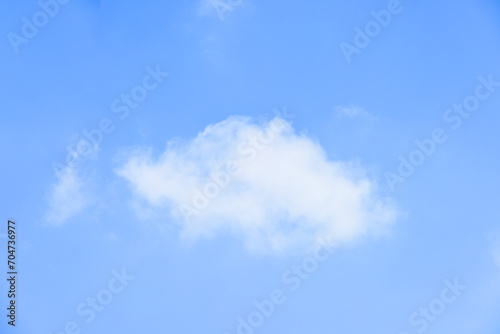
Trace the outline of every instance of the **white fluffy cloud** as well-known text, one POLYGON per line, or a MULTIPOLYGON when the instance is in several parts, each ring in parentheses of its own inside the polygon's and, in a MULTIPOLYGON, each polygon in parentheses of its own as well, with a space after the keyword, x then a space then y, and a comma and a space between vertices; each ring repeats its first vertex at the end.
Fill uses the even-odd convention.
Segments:
POLYGON ((340 244, 351 241, 370 232, 379 231, 395 220, 396 211, 390 200, 382 198, 377 194, 375 184, 364 176, 362 168, 353 163, 338 161, 329 161, 321 146, 306 136, 296 134, 290 123, 278 117, 260 125, 245 117, 231 117, 221 122, 210 126, 187 143, 171 142, 160 156, 154 158, 151 148, 133 149, 122 153, 123 160, 117 169, 117 174, 128 181, 137 197, 144 200, 150 208, 161 210, 167 208, 171 215, 182 227, 182 236, 190 240, 219 233, 231 233, 241 237, 249 249, 270 252, 278 252, 310 246, 321 237, 340 244))
POLYGON ((52 186, 48 194, 48 201, 49 207, 45 216, 45 221, 54 225, 60 225, 70 218, 84 209, 88 203, 85 196, 82 193, 82 183, 75 169, 67 168, 61 172, 57 182, 52 186))

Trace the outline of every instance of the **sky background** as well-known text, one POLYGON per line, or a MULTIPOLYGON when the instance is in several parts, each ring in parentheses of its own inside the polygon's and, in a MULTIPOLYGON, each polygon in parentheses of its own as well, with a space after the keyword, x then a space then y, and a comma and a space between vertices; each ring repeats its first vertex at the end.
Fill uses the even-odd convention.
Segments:
POLYGON ((409 316, 439 297, 447 279, 468 286, 424 331, 428 333, 500 333, 500 291, 499 160, 500 86, 456 129, 443 119, 446 110, 476 92, 480 76, 500 81, 500 4, 491 0, 443 2, 400 1, 401 11, 348 63, 339 45, 353 42, 356 27, 364 28, 373 19, 369 12, 386 9, 389 1, 299 2, 242 0, 229 2, 232 9, 220 15, 208 1, 151 2, 70 0, 31 38, 14 49, 8 33, 22 34, 23 16, 30 20, 42 9, 37 1, 0 2, 0 63, 1 201, 0 257, 5 278, 7 218, 17 223, 18 289, 16 329, 6 324, 7 282, 0 284, 1 333, 64 333, 66 324, 74 321, 82 333, 237 333, 238 317, 247 318, 255 309, 253 302, 270 298, 271 291, 281 289, 287 298, 254 333, 420 333, 409 321, 409 316), (202 186, 215 165, 235 156, 236 140, 266 130, 279 110, 287 129, 219 195, 191 226, 179 216, 175 206, 190 198, 189 181, 202 186), (284 273, 307 258, 315 237, 332 236, 343 223, 347 235, 339 237, 337 250, 294 291, 281 279, 284 273), (397 173, 400 155, 406 158, 417 148, 415 141, 429 138, 435 128, 442 128, 447 137, 412 175, 391 189, 386 179, 386 172, 397 173), (82 131, 96 129, 104 118, 112 121, 113 131, 104 135, 99 147, 72 168, 56 176, 54 162, 66 164, 67 146, 75 147, 82 138, 82 131), (96 296, 122 268, 135 278, 89 323, 75 311, 79 305, 96 296), (143 78, 156 67, 169 74, 122 120, 112 107, 113 102, 143 83, 143 78), (340 199, 346 192, 351 194, 347 203, 340 199))

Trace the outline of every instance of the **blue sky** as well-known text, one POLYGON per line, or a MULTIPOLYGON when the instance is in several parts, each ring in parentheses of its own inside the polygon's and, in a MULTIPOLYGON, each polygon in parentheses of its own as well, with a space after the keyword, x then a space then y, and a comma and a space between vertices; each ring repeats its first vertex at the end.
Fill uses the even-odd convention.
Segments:
POLYGON ((3 278, 0 333, 146 333, 150 332, 269 333, 498 333, 500 329, 500 250, 498 154, 500 110, 500 5, 490 0, 435 3, 427 1, 365 1, 308 3, 252 0, 153 2, 69 0, 60 2, 1 2, 0 82, 1 180, 1 256, 6 260, 6 220, 14 219, 18 227, 18 287, 16 329, 6 324, 7 284, 3 278), (346 55, 341 45, 355 47, 358 52, 346 55))

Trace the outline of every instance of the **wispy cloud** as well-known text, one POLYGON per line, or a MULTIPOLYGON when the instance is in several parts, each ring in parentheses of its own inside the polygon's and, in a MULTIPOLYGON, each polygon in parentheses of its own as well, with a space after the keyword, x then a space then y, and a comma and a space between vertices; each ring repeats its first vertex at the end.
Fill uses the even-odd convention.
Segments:
POLYGON ((496 230, 489 231, 486 235, 489 247, 489 251, 490 261, 492 261, 500 270, 500 230, 496 229, 496 230))
MULTIPOLYGON (((225 17, 236 8, 241 6, 243 4, 243 0, 200 0, 197 4, 197 12, 198 16, 217 16, 222 21, 224 21, 225 17)), ((249 0, 245 0, 245 4, 247 4, 249 0)))
POLYGON ((492 246, 492 252, 495 262, 500 269, 500 233, 497 232, 492 234, 491 237, 493 239, 492 246))
POLYGON ((88 201, 82 192, 83 183, 78 174, 77 169, 67 168, 61 172, 57 181, 50 189, 47 197, 49 206, 44 218, 47 223, 55 225, 59 225, 62 224, 81 211, 87 206, 88 201))
POLYGON ((360 116, 370 118, 374 118, 372 117, 374 116, 367 112, 363 109, 362 108, 350 105, 351 106, 339 106, 341 105, 334 107, 334 113, 335 113, 337 117, 346 117, 353 118, 358 117, 360 116))
POLYGON ((377 194, 375 183, 367 178, 359 164, 340 161, 330 161, 320 145, 305 135, 296 134, 290 123, 278 117, 268 122, 257 124, 247 117, 231 117, 221 122, 207 126, 205 130, 187 143, 171 142, 163 153, 157 158, 153 156, 151 148, 135 148, 123 152, 117 174, 128 181, 136 196, 158 211, 168 207, 170 214, 182 227, 184 239, 193 240, 205 236, 212 236, 220 232, 236 234, 242 237, 248 249, 267 252, 278 252, 312 246, 319 237, 339 243, 346 243, 370 232, 379 231, 395 220, 396 210, 390 199, 386 199, 377 194))
POLYGON ((209 16, 216 15, 214 8, 213 1, 214 0, 202 0, 198 2, 197 7, 197 13, 198 15, 203 17, 205 16, 209 16))

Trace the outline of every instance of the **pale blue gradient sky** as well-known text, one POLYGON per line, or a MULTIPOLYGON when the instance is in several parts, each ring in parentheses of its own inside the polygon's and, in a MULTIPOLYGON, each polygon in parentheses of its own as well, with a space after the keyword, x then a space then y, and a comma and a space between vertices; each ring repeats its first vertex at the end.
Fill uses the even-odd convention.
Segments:
MULTIPOLYGON (((474 92, 480 75, 500 80, 500 7, 494 0, 448 2, 402 1, 403 11, 348 64, 339 47, 340 42, 352 43, 355 26, 363 27, 370 19, 370 11, 386 8, 387 1, 324 2, 320 3, 245 0, 221 21, 214 10, 200 15, 200 1, 150 2, 145 3, 72 0, 15 54, 6 35, 11 32, 20 34, 23 16, 30 17, 40 9, 37 1, 1 2, 0 97, 3 103, 0 119, 1 219, 15 218, 19 227, 19 308, 17 333, 59 333, 70 320, 78 323, 83 333, 236 333, 237 316, 245 317, 253 310, 252 301, 266 299, 274 288, 286 291, 287 301, 254 333, 417 333, 407 317, 439 296, 444 280, 458 278, 468 289, 425 331, 429 333, 499 333, 500 267, 494 260, 500 244, 499 188, 500 88, 455 131, 442 119, 445 110, 474 92), (304 258, 296 254, 254 254, 244 249, 240 238, 222 233, 187 246, 180 238, 180 225, 163 212, 155 212, 147 219, 141 219, 134 208, 134 196, 126 182, 115 173, 119 149, 144 144, 158 154, 164 151, 166 142, 174 138, 189 140, 209 125, 233 115, 246 115, 258 120, 270 120, 274 109, 285 106, 294 116, 293 127, 321 145, 330 160, 358 160, 379 185, 378 194, 393 197, 402 213, 385 237, 367 237, 337 251, 293 294, 280 278, 284 272, 304 258), (47 221, 51 190, 58 180, 51 166, 54 161, 65 162, 67 145, 74 145, 81 130, 95 128, 103 118, 111 118, 117 128, 105 136, 98 152, 77 167, 81 184, 82 208, 56 225, 47 221), (384 172, 397 170, 399 154, 407 157, 416 147, 413 140, 427 138, 437 126, 444 129, 449 137, 411 177, 391 191, 384 180, 384 172), (113 271, 123 268, 136 278, 88 325, 75 311, 78 305, 107 287, 113 271), (111 109, 111 103, 143 81, 148 66, 171 73, 123 122, 111 109), (337 106, 354 106, 366 112, 352 117, 337 114, 337 106)), ((0 333, 13 333, 1 312, 0 333)), ((2 239, 0 259, 6 257, 2 239)))

